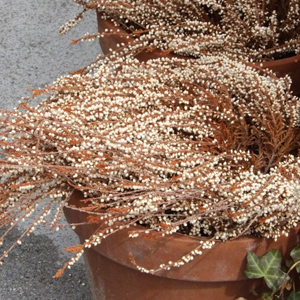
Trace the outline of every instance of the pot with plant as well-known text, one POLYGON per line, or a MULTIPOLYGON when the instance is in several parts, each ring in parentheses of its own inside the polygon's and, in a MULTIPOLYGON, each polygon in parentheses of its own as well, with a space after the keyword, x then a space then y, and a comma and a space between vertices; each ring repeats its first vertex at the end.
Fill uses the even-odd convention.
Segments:
POLYGON ((300 93, 300 6, 298 0, 280 1, 282 0, 262 1, 253 0, 243 1, 216 1, 218 0, 184 2, 175 0, 169 1, 154 0, 146 1, 133 0, 124 2, 116 1, 93 1, 85 2, 75 0, 86 9, 96 9, 98 22, 99 34, 93 35, 88 35, 83 39, 100 38, 100 44, 105 55, 113 50, 122 52, 127 51, 133 53, 141 60, 174 54, 191 57, 199 57, 208 52, 213 54, 224 53, 254 62, 263 67, 273 70, 280 77, 288 75, 292 78, 292 89, 296 95, 300 93), (130 46, 127 50, 125 46, 130 46))
MULTIPOLYGON (((234 299, 239 296, 256 300, 250 289, 263 289, 262 280, 248 281, 244 273, 247 252, 252 251, 259 255, 277 247, 285 255, 298 244, 300 162, 299 157, 299 99, 291 93, 289 78, 280 79, 269 72, 263 74, 251 64, 237 61, 225 55, 206 55, 193 60, 167 57, 140 62, 131 55, 123 55, 115 53, 55 82, 51 85, 33 92, 33 97, 43 93, 46 99, 34 108, 28 101, 22 102, 15 111, 1 111, 0 128, 0 140, 3 157, 0 161, 1 175, 0 196, 2 225, 15 224, 33 212, 38 204, 45 203, 39 215, 25 233, 30 233, 38 223, 43 223, 48 212, 56 206, 57 212, 51 227, 59 226, 59 218, 64 211, 71 225, 80 236, 81 244, 67 249, 74 257, 57 273, 56 278, 85 252, 95 299, 166 299, 171 297, 179 299, 234 299)), ((8 249, 1 259, 10 254, 8 249)))

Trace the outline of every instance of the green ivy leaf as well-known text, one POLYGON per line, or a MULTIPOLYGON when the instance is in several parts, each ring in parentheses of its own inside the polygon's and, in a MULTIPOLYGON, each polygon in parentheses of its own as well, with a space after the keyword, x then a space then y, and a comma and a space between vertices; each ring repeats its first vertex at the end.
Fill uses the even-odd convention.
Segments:
POLYGON ((285 264, 285 265, 289 270, 291 268, 294 263, 292 259, 286 259, 285 264))
MULTIPOLYGON (((295 247, 291 252, 290 254, 293 259, 294 263, 295 263, 299 261, 300 261, 300 247, 295 247)), ((300 265, 299 263, 296 267, 296 270, 299 274, 300 272, 300 265)))
POLYGON ((287 300, 300 300, 300 291, 292 291, 288 297, 287 300))
POLYGON ((287 277, 287 276, 281 269, 281 263, 282 259, 280 250, 272 249, 260 258, 256 254, 252 252, 248 252, 247 257, 247 267, 245 271, 245 275, 249 278, 253 279, 254 278, 264 278, 267 285, 272 291, 276 291, 287 277))
POLYGON ((266 292, 262 294, 262 300, 273 300, 273 293, 269 292, 266 292))

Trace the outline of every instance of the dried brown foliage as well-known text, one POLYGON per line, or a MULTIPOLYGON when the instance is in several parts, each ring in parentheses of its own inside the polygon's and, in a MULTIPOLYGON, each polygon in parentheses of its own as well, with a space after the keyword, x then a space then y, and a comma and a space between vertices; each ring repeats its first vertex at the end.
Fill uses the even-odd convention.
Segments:
MULTIPOLYGON (((222 28, 227 17, 225 8, 220 15, 220 2, 206 1, 191 2, 182 8, 179 1, 127 2, 127 7, 118 2, 118 14, 115 10, 116 1, 75 1, 87 9, 99 9, 120 23, 136 38, 128 47, 122 47, 104 58, 100 58, 90 65, 58 80, 44 89, 33 90, 32 98, 43 94, 45 98, 37 107, 32 106, 29 99, 23 102, 13 111, 0 110, 1 179, 0 184, 0 226, 12 225, 0 240, 20 221, 36 210, 37 204, 46 203, 24 235, 29 234, 38 223, 46 223, 45 216, 55 205, 58 209, 50 228, 55 227, 74 190, 81 190, 85 196, 81 207, 71 207, 89 214, 88 222, 98 230, 82 245, 69 249, 75 255, 55 276, 60 276, 65 268, 71 266, 82 254, 84 248, 100 244, 102 239, 128 226, 143 225, 143 233, 131 232, 131 237, 158 231, 164 234, 180 233, 195 236, 210 236, 211 240, 202 247, 211 247, 213 241, 233 239, 246 233, 275 238, 288 232, 299 221, 300 195, 299 185, 300 175, 299 141, 300 136, 299 99, 290 92, 290 78, 279 79, 271 72, 262 70, 248 61, 255 57, 261 59, 267 47, 257 48, 241 61, 234 58, 244 56, 245 46, 242 35, 227 34, 235 28, 222 28), (133 57, 141 50, 153 51, 157 48, 164 50, 166 55, 172 52, 196 57, 196 59, 162 57, 142 63, 133 57), (139 2, 147 16, 140 14, 140 6, 134 6, 133 14, 136 18, 119 14, 139 2), (164 5, 166 9, 156 11, 156 5, 164 5), (231 45, 244 44, 238 50, 231 45)), ((179 266, 202 252, 199 247, 173 265, 179 266)), ((248 26, 249 1, 238 1, 245 10, 242 20, 248 26)), ((68 25, 73 25, 82 18, 82 14, 68 25)), ((289 24, 290 28, 298 26, 298 22, 289 24)), ((290 0, 289 5, 293 6, 295 1, 290 0)), ((293 13, 287 10, 284 16, 293 13)), ((299 44, 292 42, 289 47, 299 44)), ((8 254, 10 248, 0 260, 8 254)))
MULTIPOLYGON (((47 88, 48 98, 36 107, 31 107, 29 103, 23 103, 13 112, 1 111, 1 145, 4 158, 0 162, 1 174, 1 221, 5 225, 9 222, 16 223, 34 210, 36 205, 49 196, 52 200, 32 225, 43 222, 45 215, 55 202, 62 209, 74 189, 82 190, 90 205, 85 210, 91 214, 90 223, 102 225, 98 233, 85 243, 85 247, 100 243, 102 238, 131 224, 137 223, 145 226, 145 230, 157 230, 167 234, 178 232, 193 235, 209 235, 224 240, 251 233, 275 238, 295 225, 299 218, 299 99, 289 92, 289 78, 278 79, 271 73, 265 72, 256 67, 221 56, 206 56, 202 59, 192 60, 164 58, 141 63, 130 56, 99 60, 82 73, 63 77, 47 88)), ((82 251, 78 251, 74 257, 75 261, 82 251)), ((60 212, 52 225, 56 223, 60 212)))

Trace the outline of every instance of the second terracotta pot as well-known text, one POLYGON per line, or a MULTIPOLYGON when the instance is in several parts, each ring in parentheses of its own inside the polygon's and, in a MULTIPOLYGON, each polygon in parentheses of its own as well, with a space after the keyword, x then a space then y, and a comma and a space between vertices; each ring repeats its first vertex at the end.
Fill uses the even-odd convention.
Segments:
MULTIPOLYGON (((292 80, 292 84, 291 89, 295 95, 300 95, 300 54, 293 56, 288 58, 280 59, 272 61, 267 61, 262 63, 263 68, 269 69, 275 72, 278 77, 283 77, 288 74, 292 80)), ((110 20, 103 20, 101 15, 100 13, 97 14, 98 30, 100 32, 105 32, 105 30, 113 30, 115 33, 117 29, 121 29, 119 33, 106 36, 100 39, 100 45, 104 55, 108 54, 110 52, 109 49, 115 50, 118 48, 117 45, 122 43, 127 44, 133 41, 133 38, 131 37, 127 39, 128 34, 120 28, 115 26, 110 20)), ((167 55, 160 51, 156 50, 157 51, 150 52, 144 51, 136 56, 141 61, 146 61, 146 60, 160 57, 165 56, 179 56, 172 54, 167 55)), ((261 63, 256 63, 259 65, 261 63)))

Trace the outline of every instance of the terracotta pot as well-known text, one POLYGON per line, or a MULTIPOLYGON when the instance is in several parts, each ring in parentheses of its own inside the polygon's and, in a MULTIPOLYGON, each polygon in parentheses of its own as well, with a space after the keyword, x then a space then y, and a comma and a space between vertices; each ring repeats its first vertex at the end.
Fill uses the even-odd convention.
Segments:
POLYGON ((283 76, 288 75, 291 77, 292 81, 291 89, 294 93, 296 95, 300 95, 300 54, 288 58, 280 59, 272 61, 268 61, 263 63, 263 68, 267 68, 275 72, 278 77, 285 77, 283 76))
POLYGON ((107 55, 110 51, 110 49, 115 50, 118 48, 117 45, 123 43, 127 45, 128 43, 133 41, 133 37, 127 38, 128 35, 125 30, 121 29, 119 26, 117 27, 109 20, 103 20, 101 16, 103 15, 101 13, 97 13, 98 32, 101 33, 105 33, 106 29, 108 31, 112 30, 116 33, 115 34, 109 35, 103 36, 105 37, 100 38, 99 43, 104 55, 107 55), (117 33, 117 29, 121 30, 119 31, 121 32, 117 33))
MULTIPOLYGON (((161 263, 166 263, 170 260, 174 261, 180 258, 198 245, 204 238, 175 234, 162 238, 156 231, 150 235, 137 238, 128 238, 128 233, 132 230, 142 230, 137 226, 113 234, 107 238, 99 245, 85 250, 85 258, 93 296, 95 300, 165 300, 169 299, 202 300, 220 299, 225 300, 233 300, 239 297, 243 297, 249 300, 258 298, 250 293, 252 289, 259 291, 265 288, 262 280, 250 280, 244 276, 247 252, 251 251, 261 256, 271 249, 279 249, 285 257, 298 243, 298 229, 291 230, 289 237, 280 237, 276 242, 270 239, 250 237, 242 237, 232 241, 224 242, 217 242, 212 249, 204 250, 202 255, 196 256, 194 260, 178 268, 160 271, 153 275, 140 272, 130 260, 130 252, 138 264, 148 268, 156 268, 161 263)), ((66 207, 64 211, 69 223, 80 223, 86 221, 87 213, 82 212, 66 207)), ((94 233, 97 225, 87 224, 89 225, 78 226, 75 230, 82 243, 94 233)), ((83 196, 80 191, 75 191, 70 202, 78 207, 83 196)))
MULTIPOLYGON (((295 95, 300 95, 300 53, 298 55, 291 57, 283 59, 279 59, 274 61, 268 61, 263 63, 263 68, 267 68, 273 70, 277 76, 282 77, 286 75, 290 76, 292 80, 292 86, 291 88, 295 95)), ((123 30, 119 27, 115 27, 110 20, 103 20, 100 13, 97 14, 98 30, 100 32, 105 32, 106 29, 116 31, 116 29, 120 29, 119 34, 114 34, 100 39, 100 45, 102 50, 105 55, 109 53, 109 49, 116 50, 118 44, 124 43, 125 45, 133 41, 132 37, 128 39, 126 37, 128 34, 123 30)), ((178 55, 170 54, 167 55, 160 51, 157 50, 152 52, 148 52, 144 51, 136 56, 140 61, 145 61, 149 59, 154 58, 165 56, 175 56, 179 57, 178 55)))

